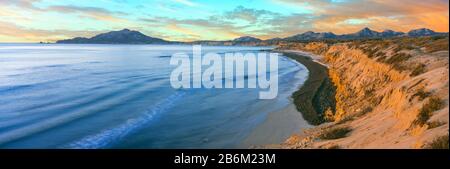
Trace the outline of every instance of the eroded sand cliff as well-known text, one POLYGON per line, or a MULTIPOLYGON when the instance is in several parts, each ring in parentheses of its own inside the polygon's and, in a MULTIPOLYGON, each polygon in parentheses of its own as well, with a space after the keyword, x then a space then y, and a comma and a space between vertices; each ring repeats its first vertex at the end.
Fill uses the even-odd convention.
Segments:
POLYGON ((387 40, 372 40, 334 43, 295 43, 283 44, 278 48, 308 52, 316 57, 315 59, 328 66, 328 75, 336 89, 335 96, 335 108, 325 111, 322 116, 325 123, 293 136, 281 145, 273 145, 268 147, 287 148, 428 148, 433 140, 446 135, 448 144, 449 116, 449 66, 448 37, 435 38, 427 37, 425 38, 403 38, 387 40))

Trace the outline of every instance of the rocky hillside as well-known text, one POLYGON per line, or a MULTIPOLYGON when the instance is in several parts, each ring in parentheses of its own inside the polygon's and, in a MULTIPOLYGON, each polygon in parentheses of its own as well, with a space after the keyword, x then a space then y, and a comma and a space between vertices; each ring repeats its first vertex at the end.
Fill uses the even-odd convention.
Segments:
POLYGON ((306 51, 319 56, 319 61, 328 65, 328 75, 336 88, 335 97, 335 110, 329 110, 322 116, 327 122, 292 137, 282 144, 280 148, 436 148, 448 146, 449 120, 449 68, 448 35, 439 37, 408 37, 380 40, 364 40, 335 43, 323 43, 319 42, 307 43, 286 43, 278 48, 306 51))

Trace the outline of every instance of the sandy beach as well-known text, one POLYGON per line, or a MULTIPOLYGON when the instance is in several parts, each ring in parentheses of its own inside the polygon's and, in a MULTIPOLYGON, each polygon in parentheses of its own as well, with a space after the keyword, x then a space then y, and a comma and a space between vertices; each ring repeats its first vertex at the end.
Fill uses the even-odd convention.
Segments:
POLYGON ((316 56, 306 53, 299 53, 299 51, 280 51, 286 56, 299 62, 303 65, 309 70, 309 74, 308 78, 298 91, 293 93, 292 97, 296 106, 297 110, 301 112, 303 116, 303 118, 311 124, 316 125, 324 122, 322 116, 326 108, 330 107, 334 108, 334 97, 335 87, 331 82, 328 76, 328 70, 326 66, 318 61, 320 58, 316 56))
POLYGON ((285 51, 279 51, 289 58, 294 60, 305 66, 309 72, 308 79, 300 86, 299 86, 297 91, 293 93, 290 99, 291 103, 280 111, 271 112, 265 121, 254 130, 239 146, 239 148, 255 148, 272 144, 278 144, 283 142, 293 134, 301 132, 303 129, 307 129, 313 127, 306 119, 313 119, 317 118, 317 114, 313 104, 313 98, 319 91, 326 78, 328 78, 326 65, 319 62, 321 56, 318 56, 300 51, 295 51, 287 50, 285 51), (283 127, 283 130, 276 130, 283 127))
POLYGON ((273 144, 278 144, 284 142, 288 138, 294 133, 298 133, 304 129, 312 127, 312 125, 310 125, 302 118, 301 113, 297 111, 295 106, 292 102, 291 104, 279 111, 272 112, 268 115, 267 119, 254 130, 237 148, 255 148, 266 145, 273 144), (284 130, 277 130, 281 128, 284 130))

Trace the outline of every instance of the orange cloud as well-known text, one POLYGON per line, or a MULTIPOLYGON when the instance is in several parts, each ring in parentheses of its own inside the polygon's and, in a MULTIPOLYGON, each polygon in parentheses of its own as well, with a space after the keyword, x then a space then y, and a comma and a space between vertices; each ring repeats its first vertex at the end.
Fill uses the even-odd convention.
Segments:
POLYGON ((349 33, 354 31, 363 27, 369 27, 380 30, 387 29, 392 29, 402 31, 410 31, 408 30, 424 27, 432 29, 436 31, 445 32, 449 32, 449 22, 448 11, 449 13, 448 1, 442 0, 429 0, 425 1, 421 0, 407 0, 403 1, 393 0, 372 0, 350 1, 346 1, 334 3, 324 0, 313 1, 297 0, 277 0, 282 2, 305 7, 305 6, 314 11, 313 16, 318 17, 311 22, 315 30, 322 31, 332 31, 336 33, 349 33), (343 22, 348 19, 363 19, 369 22, 360 25, 350 24, 343 24, 343 22))
POLYGON ((112 22, 118 22, 127 23, 128 21, 117 16, 115 15, 126 15, 125 13, 119 12, 115 12, 107 10, 100 8, 92 7, 88 7, 68 6, 51 6, 46 10, 53 11, 64 13, 76 13, 80 15, 80 16, 92 18, 98 20, 112 22))
POLYGON ((76 36, 89 37, 105 31, 72 31, 56 29, 57 30, 50 30, 30 29, 24 28, 16 25, 12 23, 0 21, 0 42, 37 42, 42 41, 49 42, 53 42, 57 40, 74 37, 76 36))
MULTIPOLYGON (((351 33, 366 27, 379 31, 386 29, 391 29, 404 32, 414 29, 425 27, 441 32, 449 32, 449 9, 447 0, 361 0, 344 0, 340 1, 320 0, 311 1, 303 0, 271 0, 283 3, 275 3, 275 5, 288 4, 290 8, 298 6, 303 10, 308 9, 310 13, 286 13, 259 9, 255 9, 239 6, 232 10, 196 18, 188 18, 183 19, 156 14, 140 16, 146 19, 138 18, 133 14, 112 10, 105 7, 92 7, 73 5, 61 5, 45 6, 34 4, 37 0, 0 0, 0 41, 10 41, 14 38, 18 41, 44 41, 86 35, 92 36, 91 31, 82 31, 60 30, 57 24, 60 20, 44 20, 48 13, 58 19, 59 14, 67 14, 76 19, 76 23, 90 22, 97 29, 103 29, 107 31, 118 29, 138 27, 144 32, 152 32, 151 36, 160 37, 170 40, 188 41, 197 40, 227 40, 246 35, 253 36, 265 39, 277 37, 285 37, 308 31, 333 32, 338 34, 351 33), (38 29, 33 26, 43 23, 38 26, 47 30, 38 29)), ((78 29, 71 25, 70 29, 78 29)), ((73 21, 66 21, 62 18, 67 24, 73 21)), ((178 1, 182 3, 191 1, 178 1)))

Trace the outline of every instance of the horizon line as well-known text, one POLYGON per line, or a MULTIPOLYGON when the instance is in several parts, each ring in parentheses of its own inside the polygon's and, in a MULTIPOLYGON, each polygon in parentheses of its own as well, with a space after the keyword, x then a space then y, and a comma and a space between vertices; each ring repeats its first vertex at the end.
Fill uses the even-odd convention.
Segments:
MULTIPOLYGON (((410 30, 406 32, 393 30, 388 28, 381 30, 383 31, 373 29, 369 27, 365 26, 358 31, 351 33, 352 32, 347 33, 337 34, 331 31, 312 31, 312 30, 301 32, 303 33, 297 33, 289 36, 283 37, 275 36, 277 37, 271 38, 263 39, 253 35, 246 35, 238 36, 235 38, 230 39, 226 40, 202 40, 186 41, 166 40, 166 39, 151 35, 148 35, 143 33, 139 30, 135 29, 123 28, 122 29, 106 31, 89 37, 85 37, 77 36, 69 38, 67 39, 80 38, 91 38, 96 36, 100 34, 116 31, 120 31, 124 30, 135 31, 139 32, 145 35, 153 38, 157 38, 161 39, 165 41, 172 42, 191 43, 201 41, 206 41, 221 42, 232 41, 237 38, 244 37, 251 37, 259 39, 263 41, 269 40, 271 39, 282 38, 280 39, 291 37, 297 35, 303 34, 308 32, 319 33, 332 33, 335 35, 346 35, 356 33, 365 29, 367 29, 380 33, 384 31, 390 30, 396 32, 400 32, 405 34, 411 31, 415 30, 424 29, 428 29, 433 31, 437 33, 449 33, 448 31, 446 32, 438 32, 426 27, 422 27, 411 29, 410 30)), ((50 44, 56 44, 57 41, 62 40, 68 40, 66 39, 58 39, 60 40, 52 41, 38 41, 22 42, 18 41, 10 42, 0 42, 0 43, 5 44, 23 43, 22 44, 28 43, 33 44, 37 43, 50 44)))

